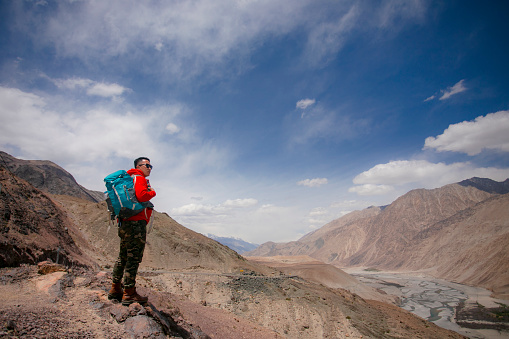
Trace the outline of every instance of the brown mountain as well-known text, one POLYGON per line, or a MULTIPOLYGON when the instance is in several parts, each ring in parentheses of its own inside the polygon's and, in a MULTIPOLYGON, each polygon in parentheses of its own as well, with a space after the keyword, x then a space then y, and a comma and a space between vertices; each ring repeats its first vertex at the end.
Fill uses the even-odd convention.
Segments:
POLYGON ((487 179, 474 178, 459 184, 454 184, 431 190, 420 189, 411 191, 383 209, 369 208, 363 211, 354 212, 336 220, 294 242, 283 244, 267 243, 244 255, 261 256, 288 255, 307 255, 338 267, 361 266, 395 270, 424 270, 438 277, 492 289, 500 297, 509 297, 509 265, 507 243, 509 232, 509 195, 489 192, 504 192, 503 187, 509 182, 497 183, 487 179))
POLYGON ((413 241, 415 245, 415 250, 408 249, 400 255, 404 259, 402 266, 412 270, 425 269, 432 271, 434 275, 450 280, 472 285, 481 286, 491 289, 498 297, 509 299, 509 194, 504 194, 491 197, 444 220, 433 225, 424 231, 417 234, 413 241))
POLYGON ((0 151, 0 166, 5 168, 16 176, 25 180, 37 188, 44 192, 54 194, 63 194, 76 197, 95 202, 104 201, 104 193, 102 192, 89 190, 78 184, 72 175, 56 164, 50 161, 42 160, 24 160, 16 158, 4 152, 0 151))
MULTIPOLYGON (((262 267, 258 267, 250 263, 231 249, 213 240, 180 225, 167 214, 154 211, 154 219, 153 226, 147 237, 147 243, 141 268, 143 270, 197 270, 227 273, 228 272, 237 272, 241 269, 248 270, 253 270, 266 273, 270 271, 262 267)), ((95 203, 78 198, 61 195, 52 195, 52 197, 80 229, 89 244, 93 244, 93 250, 89 255, 95 259, 97 263, 104 267, 112 266, 118 254, 119 239, 116 233, 117 229, 116 224, 110 224, 109 215, 105 202, 95 203)))
MULTIPOLYGON (((105 202, 96 203, 87 198, 45 193, 0 166, 0 263, 1 267, 35 263, 48 259, 64 264, 68 271, 39 276, 28 266, 0 269, 1 288, 0 319, 5 326, 1 330, 14 336, 33 335, 61 337, 75 334, 74 328, 91 337, 116 338, 130 336, 161 337, 161 330, 148 328, 149 321, 167 325, 181 337, 192 338, 311 338, 326 337, 343 338, 438 337, 461 338, 458 334, 441 328, 393 305, 363 299, 341 288, 333 288, 294 276, 287 276, 271 268, 248 261, 228 248, 180 225, 165 213, 155 213, 154 227, 148 236, 146 251, 137 283, 141 293, 149 295, 150 306, 140 311, 116 305, 107 299, 106 295, 111 279, 107 271, 115 259, 118 245, 115 225, 109 225, 105 202), (90 268, 82 273, 71 269, 77 265, 90 268)), ((322 279, 345 274, 335 270, 328 270, 322 279)), ((35 169, 27 168, 25 172, 36 174, 42 162, 34 162, 35 169)), ((308 267, 296 267, 306 275, 313 276, 308 267)), ((58 192, 69 192, 67 188, 61 191, 54 182, 50 186, 58 192)), ((43 173, 41 178, 48 178, 48 174, 43 173)), ((62 185, 69 184, 62 179, 62 185)))

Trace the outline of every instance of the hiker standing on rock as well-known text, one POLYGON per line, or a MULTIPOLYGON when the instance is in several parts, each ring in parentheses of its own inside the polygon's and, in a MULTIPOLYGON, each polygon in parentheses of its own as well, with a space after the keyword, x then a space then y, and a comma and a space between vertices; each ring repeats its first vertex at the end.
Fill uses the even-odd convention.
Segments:
MULTIPOLYGON (((120 248, 118 258, 114 265, 112 276, 112 287, 108 294, 108 299, 114 299, 121 300, 123 305, 129 305, 134 302, 143 304, 148 301, 148 297, 140 296, 136 291, 135 285, 138 268, 142 260, 146 241, 147 225, 149 222, 153 209, 146 206, 140 213, 125 219, 118 219, 119 223, 118 234, 120 238, 120 248), (124 279, 122 288, 122 278, 124 279)), ((146 179, 150 174, 153 167, 150 163, 149 159, 145 157, 141 157, 134 160, 134 167, 126 172, 133 177, 134 183, 135 195, 139 202, 147 202, 151 199, 156 196, 156 192, 152 189, 148 180, 146 179)))

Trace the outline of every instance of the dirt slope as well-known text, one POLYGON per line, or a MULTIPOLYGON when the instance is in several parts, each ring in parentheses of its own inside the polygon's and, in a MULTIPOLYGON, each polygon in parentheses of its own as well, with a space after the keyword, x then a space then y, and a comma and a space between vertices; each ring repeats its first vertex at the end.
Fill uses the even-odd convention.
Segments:
POLYGON ((360 282, 352 276, 332 265, 324 263, 308 256, 277 256, 275 257, 245 257, 250 261, 272 267, 288 275, 296 275, 306 280, 332 288, 342 288, 356 294, 365 299, 376 300, 387 303, 398 304, 398 299, 369 287, 360 282))
POLYGON ((227 311, 236 316, 252 322, 271 330, 286 338, 398 338, 462 338, 459 334, 440 328, 393 305, 365 300, 343 289, 334 289, 298 278, 283 276, 256 276, 248 275, 232 276, 174 273, 165 273, 150 277, 151 286, 174 295, 184 296, 189 300, 210 307, 227 311))
POLYGON ((136 303, 127 308, 114 301, 108 301, 105 286, 109 278, 105 272, 95 273, 91 271, 71 272, 56 272, 45 275, 37 274, 37 266, 24 266, 20 268, 0 270, 0 277, 3 282, 0 286, 0 295, 2 299, 0 306, 0 337, 7 338, 29 337, 34 338, 193 338, 201 339, 212 338, 284 338, 277 333, 225 311, 212 308, 190 301, 186 298, 155 290, 139 287, 140 292, 150 297, 150 303, 144 308, 136 303))

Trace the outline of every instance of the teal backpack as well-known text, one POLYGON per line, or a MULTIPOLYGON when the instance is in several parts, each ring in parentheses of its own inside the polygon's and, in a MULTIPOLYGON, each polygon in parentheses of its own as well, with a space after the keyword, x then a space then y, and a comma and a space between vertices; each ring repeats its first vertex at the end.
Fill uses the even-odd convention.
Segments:
POLYGON ((155 206, 150 202, 140 202, 137 200, 134 188, 134 181, 136 180, 136 176, 131 176, 124 170, 119 170, 105 177, 104 180, 107 190, 105 193, 106 195, 106 200, 111 216, 112 221, 116 217, 123 219, 129 218, 141 212, 147 207, 152 208, 155 206))

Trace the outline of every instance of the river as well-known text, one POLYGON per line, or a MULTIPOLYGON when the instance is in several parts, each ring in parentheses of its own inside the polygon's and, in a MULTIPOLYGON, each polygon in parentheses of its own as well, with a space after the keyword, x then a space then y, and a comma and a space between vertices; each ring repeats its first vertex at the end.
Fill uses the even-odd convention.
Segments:
POLYGON ((452 330, 468 337, 478 339, 509 338, 509 332, 492 330, 477 330, 461 327, 455 322, 455 310, 461 301, 478 303, 486 307, 496 307, 498 303, 509 304, 508 300, 499 300, 490 297, 491 292, 486 289, 468 286, 430 277, 423 274, 405 274, 390 272, 369 271, 358 269, 347 268, 343 270, 367 285, 384 291, 389 294, 398 296, 401 300, 401 307, 444 328, 452 330))

